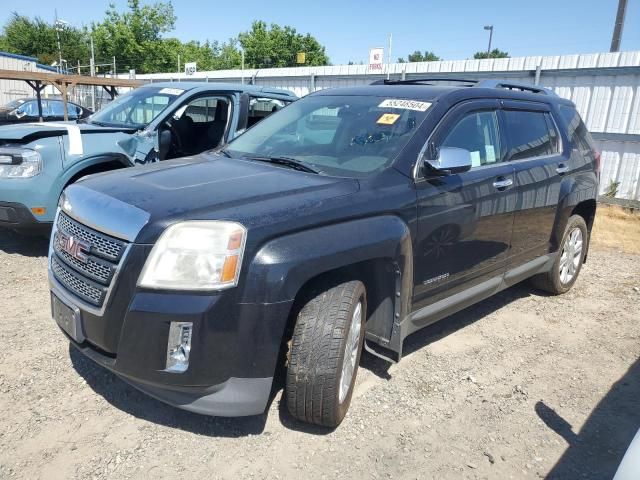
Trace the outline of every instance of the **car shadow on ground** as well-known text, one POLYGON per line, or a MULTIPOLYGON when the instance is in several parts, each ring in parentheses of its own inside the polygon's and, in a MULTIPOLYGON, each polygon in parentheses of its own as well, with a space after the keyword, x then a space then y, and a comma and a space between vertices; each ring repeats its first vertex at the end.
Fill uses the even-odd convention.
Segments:
POLYGON ((607 394, 595 407, 579 432, 574 431, 573 427, 556 412, 553 405, 541 400, 535 404, 535 410, 540 419, 552 430, 565 439, 569 446, 546 478, 550 480, 574 478, 589 479, 612 479, 628 447, 640 427, 640 410, 637 403, 640 398, 640 358, 629 369, 611 388, 607 394))
POLYGON ((17 254, 32 257, 42 257, 47 256, 49 243, 46 232, 34 232, 33 234, 25 235, 16 233, 10 230, 0 229, 0 251, 10 254, 17 254))
MULTIPOLYGON (((403 347, 403 358, 429 345, 474 323, 484 317, 500 309, 517 300, 531 296, 548 296, 548 293, 536 289, 527 282, 523 282, 500 292, 495 295, 420 330, 412 334, 405 339, 403 347)), ((370 371, 380 378, 387 380, 392 379, 389 370, 391 364, 373 355, 363 352, 360 367, 370 371)))
POLYGON ((266 414, 248 417, 227 418, 202 415, 182 410, 163 403, 140 392, 111 372, 95 363, 80 352, 73 346, 69 344, 69 354, 73 367, 95 392, 116 408, 138 418, 154 423, 206 436, 226 437, 235 438, 264 433, 266 419, 266 414))

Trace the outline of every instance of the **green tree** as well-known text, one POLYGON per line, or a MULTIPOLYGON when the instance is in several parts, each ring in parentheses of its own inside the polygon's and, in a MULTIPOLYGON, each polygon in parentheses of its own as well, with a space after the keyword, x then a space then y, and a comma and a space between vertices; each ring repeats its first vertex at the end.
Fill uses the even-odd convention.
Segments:
POLYGON ((509 56, 508 52, 502 51, 496 48, 492 50, 490 51, 492 52, 480 51, 475 53, 474 55, 474 59, 500 58, 509 58, 509 56))
POLYGON ((75 66, 77 62, 86 63, 88 56, 89 48, 87 42, 87 34, 86 29, 81 29, 66 25, 60 26, 58 33, 55 26, 46 22, 40 16, 32 19, 14 12, 9 20, 4 26, 0 39, 0 49, 12 53, 36 57, 40 63, 50 64, 59 62, 59 54, 57 46, 57 32, 60 39, 62 58, 67 61, 69 66, 75 66))
POLYGON ((254 21, 250 31, 241 33, 238 35, 239 42, 245 52, 245 63, 248 68, 264 68, 297 66, 296 59, 296 54, 303 51, 306 55, 305 65, 328 65, 328 59, 324 48, 314 37, 309 34, 304 35, 297 32, 295 28, 288 26, 282 27, 276 24, 268 25, 262 21, 254 21))
POLYGON ((421 51, 417 50, 407 56, 408 60, 406 60, 403 58, 398 58, 398 63, 415 62, 419 62, 440 61, 441 58, 431 51, 425 51, 424 54, 421 51))
POLYGON ((141 6, 139 0, 128 0, 128 10, 122 13, 118 12, 114 4, 110 4, 104 20, 99 23, 94 23, 91 28, 95 45, 96 57, 100 59, 110 59, 115 56, 120 67, 126 70, 133 68, 142 73, 157 71, 159 67, 167 67, 171 64, 177 65, 177 53, 173 57, 175 61, 167 56, 173 48, 179 45, 180 41, 164 43, 161 35, 174 29, 176 19, 172 4, 168 2, 162 2, 141 6))

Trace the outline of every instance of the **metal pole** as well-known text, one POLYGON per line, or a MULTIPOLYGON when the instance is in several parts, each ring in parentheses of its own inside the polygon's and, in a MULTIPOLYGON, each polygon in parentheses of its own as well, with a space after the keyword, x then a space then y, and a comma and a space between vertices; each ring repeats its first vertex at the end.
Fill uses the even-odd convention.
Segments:
POLYGON ((490 32, 488 47, 487 52, 487 58, 490 58, 491 49, 492 39, 493 30, 493 26, 490 26, 489 30, 490 32))
POLYGON ((621 38, 626 14, 627 0, 619 0, 617 12, 612 40, 610 50, 610 52, 618 52, 620 48, 621 38))
POLYGON ((62 61, 61 44, 59 31, 60 27, 59 21, 57 15, 57 10, 58 9, 54 10, 55 14, 55 25, 57 41, 57 44, 59 56, 59 72, 62 73, 62 61))
POLYGON ((244 78, 245 60, 245 53, 243 48, 241 51, 241 83, 244 84, 244 78))
POLYGON ((113 56, 113 67, 112 78, 115 78, 116 76, 116 58, 117 57, 113 56))
POLYGON ((390 68, 391 62, 392 42, 392 33, 389 34, 388 47, 387 70, 387 79, 390 79, 390 68))
MULTIPOLYGON (((94 37, 90 36, 90 47, 91 51, 90 66, 90 74, 93 78, 95 75, 95 62, 94 47, 93 38, 94 37)), ((92 109, 95 113, 96 106, 95 97, 95 86, 91 86, 92 109)))

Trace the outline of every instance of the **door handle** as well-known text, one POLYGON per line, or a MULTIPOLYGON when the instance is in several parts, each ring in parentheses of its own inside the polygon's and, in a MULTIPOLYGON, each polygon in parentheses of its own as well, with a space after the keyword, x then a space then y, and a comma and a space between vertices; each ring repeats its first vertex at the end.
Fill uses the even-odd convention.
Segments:
POLYGON ((498 189, 499 190, 504 190, 512 186, 513 184, 513 180, 508 178, 499 177, 499 178, 494 181, 493 184, 494 188, 498 189))
POLYGON ((569 167, 563 163, 560 163, 556 169, 556 172, 561 175, 562 175, 568 172, 569 171, 569 167))

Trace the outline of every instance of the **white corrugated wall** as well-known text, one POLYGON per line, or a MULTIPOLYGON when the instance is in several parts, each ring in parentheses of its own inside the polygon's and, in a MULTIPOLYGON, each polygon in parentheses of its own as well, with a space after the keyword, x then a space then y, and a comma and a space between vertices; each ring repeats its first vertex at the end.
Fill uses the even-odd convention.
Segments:
MULTIPOLYGON (((583 54, 578 55, 517 57, 502 59, 465 60, 392 64, 386 67, 393 78, 438 75, 446 75, 479 78, 494 77, 506 77, 510 80, 533 83, 536 69, 541 68, 540 84, 555 89, 557 94, 574 102, 602 152, 602 172, 601 193, 608 189, 614 181, 618 183, 617 196, 621 198, 640 200, 640 51, 627 52, 583 54)), ((337 66, 266 69, 262 70, 248 69, 243 72, 245 81, 252 79, 255 84, 288 89, 300 97, 319 89, 366 84, 384 76, 368 74, 368 65, 339 65, 337 66)), ((188 78, 177 73, 140 75, 138 79, 161 80, 186 80, 240 82, 242 74, 238 69, 222 71, 199 72, 188 78)))

